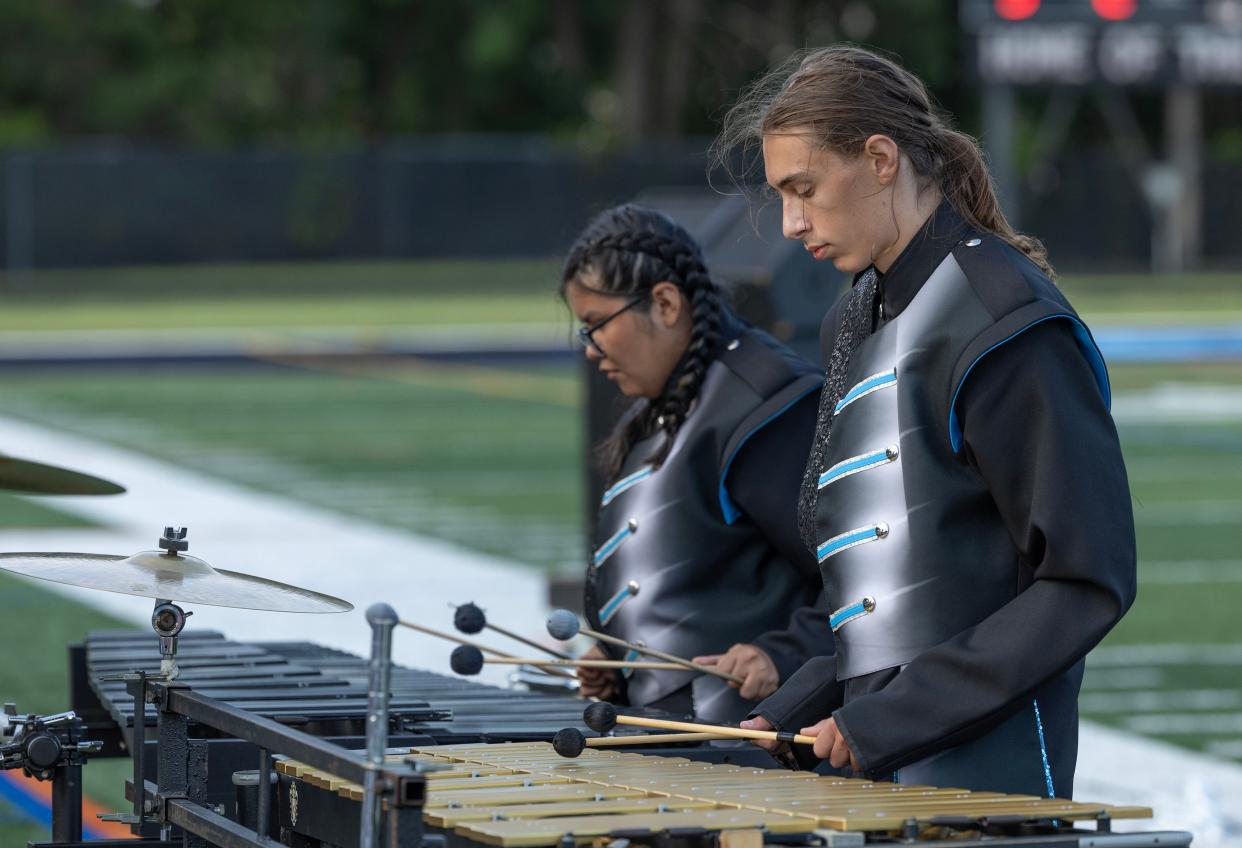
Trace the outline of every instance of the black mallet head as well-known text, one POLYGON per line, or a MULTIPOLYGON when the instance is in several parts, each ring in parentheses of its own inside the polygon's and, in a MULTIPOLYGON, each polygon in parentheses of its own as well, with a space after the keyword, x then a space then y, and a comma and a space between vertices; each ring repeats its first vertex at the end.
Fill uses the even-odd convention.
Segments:
POLYGON ((552 744, 555 752, 562 757, 575 758, 579 756, 586 747, 586 741, 584 735, 575 728, 566 728, 557 732, 553 737, 552 744))
POLYGON ((481 632, 486 625, 486 617, 484 611, 472 602, 457 607, 454 614, 454 625, 460 631, 467 634, 475 634, 481 632))
POLYGON ((566 609, 557 609, 549 617, 546 623, 547 631, 552 638, 562 641, 566 641, 575 637, 580 631, 580 623, 577 615, 566 609))
POLYGON ((604 735, 614 729, 617 723, 617 712, 615 707, 611 704, 603 702, 595 702, 586 707, 583 716, 584 722, 589 728, 604 735))
POLYGON ((483 654, 478 648, 472 645, 462 645, 453 650, 450 659, 451 668, 455 673, 469 676, 476 675, 482 670, 484 663, 483 654))

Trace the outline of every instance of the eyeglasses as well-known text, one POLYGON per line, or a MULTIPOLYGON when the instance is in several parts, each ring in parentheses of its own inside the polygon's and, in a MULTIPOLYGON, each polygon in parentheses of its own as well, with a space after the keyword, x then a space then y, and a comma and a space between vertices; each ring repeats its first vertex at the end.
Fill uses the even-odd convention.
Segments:
POLYGON ((629 302, 616 311, 590 326, 581 327, 576 330, 576 334, 579 341, 584 347, 592 348, 602 356, 606 354, 592 335, 611 321, 630 309, 646 301, 646 294, 629 302))

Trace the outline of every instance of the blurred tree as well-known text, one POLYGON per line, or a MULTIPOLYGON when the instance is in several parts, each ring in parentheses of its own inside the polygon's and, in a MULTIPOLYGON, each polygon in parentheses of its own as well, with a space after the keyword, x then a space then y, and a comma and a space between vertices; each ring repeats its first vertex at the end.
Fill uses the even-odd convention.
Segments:
POLYGON ((709 133, 741 85, 797 47, 818 46, 842 39, 882 45, 923 75, 951 108, 957 105, 955 5, 937 0, 466 0, 450 3, 402 0, 0 0, 0 143, 28 143, 67 137, 112 135, 158 142, 232 145, 258 141, 337 142, 425 132, 545 132, 603 142, 709 133))

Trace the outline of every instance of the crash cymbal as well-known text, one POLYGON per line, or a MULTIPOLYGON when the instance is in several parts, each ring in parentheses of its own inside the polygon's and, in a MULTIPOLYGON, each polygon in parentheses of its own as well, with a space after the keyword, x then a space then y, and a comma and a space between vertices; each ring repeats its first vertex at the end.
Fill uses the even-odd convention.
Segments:
POLYGON ((124 493, 126 489, 116 483, 88 474, 50 465, 0 454, 0 489, 33 494, 56 495, 108 495, 124 493))
POLYGON ((260 577, 214 568, 202 559, 185 554, 184 530, 179 538, 169 538, 168 531, 159 543, 165 550, 144 551, 128 557, 85 553, 0 553, 0 568, 17 574, 69 585, 125 594, 187 603, 283 612, 316 613, 346 612, 353 609, 353 605, 341 599, 260 577))

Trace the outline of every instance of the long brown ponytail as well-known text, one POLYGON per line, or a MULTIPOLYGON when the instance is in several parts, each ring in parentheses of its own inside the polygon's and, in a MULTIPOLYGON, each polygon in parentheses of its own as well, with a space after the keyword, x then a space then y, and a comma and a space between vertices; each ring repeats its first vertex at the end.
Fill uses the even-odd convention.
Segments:
POLYGON ((820 146, 844 156, 857 156, 869 136, 883 133, 894 140, 925 186, 935 185, 967 222, 981 231, 993 233, 1021 251, 1051 278, 1055 276, 1041 241, 1015 231, 1007 221, 997 199, 994 184, 976 140, 950 127, 947 119, 933 104, 921 80, 893 61, 853 45, 836 45, 796 55, 748 88, 728 113, 714 147, 714 160, 741 185, 751 180, 747 165, 755 162, 764 134, 801 128, 809 131, 820 146))

